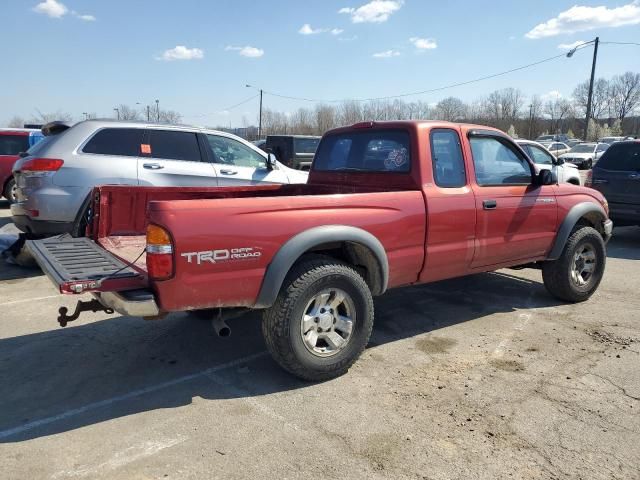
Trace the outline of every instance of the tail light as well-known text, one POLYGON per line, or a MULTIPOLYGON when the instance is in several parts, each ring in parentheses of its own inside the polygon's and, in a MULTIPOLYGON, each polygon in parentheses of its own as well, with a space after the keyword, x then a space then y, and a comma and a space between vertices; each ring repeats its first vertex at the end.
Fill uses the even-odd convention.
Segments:
POLYGON ((593 177, 592 170, 587 171, 587 175, 585 181, 585 186, 590 187, 592 187, 593 183, 593 177))
POLYGON ((165 280, 173 277, 173 266, 174 262, 173 253, 173 245, 169 232, 160 226, 151 224, 147 226, 146 235, 146 264, 149 277, 154 280, 165 280))
POLYGON ((64 163, 62 159, 42 158, 38 157, 27 160, 21 165, 20 170, 23 174, 34 176, 44 176, 53 174, 61 168, 64 163))

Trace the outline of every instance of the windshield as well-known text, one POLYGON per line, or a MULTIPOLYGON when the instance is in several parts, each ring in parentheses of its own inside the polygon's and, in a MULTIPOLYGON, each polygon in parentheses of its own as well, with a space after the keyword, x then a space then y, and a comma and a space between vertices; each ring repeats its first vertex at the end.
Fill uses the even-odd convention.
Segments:
POLYGON ((576 153, 591 153, 593 152, 595 148, 595 144, 582 144, 574 146, 571 150, 571 152, 576 153))
POLYGON ((538 137, 537 141, 547 141, 549 142, 554 140, 554 136, 552 135, 545 135, 547 136, 542 136, 538 137))
POLYGON ((408 132, 401 130, 370 130, 366 131, 353 131, 325 136, 320 144, 314 160, 314 169, 320 171, 352 171, 375 172, 408 172, 410 168, 410 140, 408 132))
POLYGON ((319 143, 320 138, 294 138, 294 147, 295 153, 304 153, 311 154, 315 153, 319 143))

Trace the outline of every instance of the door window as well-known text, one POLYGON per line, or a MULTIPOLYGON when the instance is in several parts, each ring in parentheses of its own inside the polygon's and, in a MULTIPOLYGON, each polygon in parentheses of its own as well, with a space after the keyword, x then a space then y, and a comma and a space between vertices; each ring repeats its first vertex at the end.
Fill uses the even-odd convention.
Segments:
POLYGON ((192 161, 197 162, 201 161, 201 156, 196 133, 180 131, 160 130, 148 130, 149 138, 148 140, 150 149, 149 156, 154 158, 175 160, 192 161))
POLYGON ((137 157, 140 152, 140 146, 142 142, 144 133, 144 129, 140 128, 105 128, 97 132, 81 150, 85 153, 108 155, 137 157))
POLYGON ((548 165, 553 165, 553 157, 546 151, 534 145, 526 145, 533 161, 537 164, 548 165))
POLYGON ((600 159, 598 163, 599 167, 606 170, 621 171, 628 171, 635 172, 640 171, 640 143, 634 142, 632 143, 626 143, 614 144, 610 146, 600 159))
POLYGON ((466 176, 464 162, 460 143, 458 135, 455 131, 447 129, 433 129, 430 136, 432 156, 432 164, 435 182, 438 186, 447 188, 460 187, 466 185, 466 176))
POLYGON ((470 140, 477 183, 481 186, 506 185, 529 185, 532 181, 532 173, 530 164, 522 154, 508 145, 506 140, 496 137, 471 137, 470 140))
POLYGON ((230 138, 214 135, 207 135, 207 139, 213 153, 215 163, 242 167, 261 168, 266 166, 266 159, 259 153, 242 143, 230 138))

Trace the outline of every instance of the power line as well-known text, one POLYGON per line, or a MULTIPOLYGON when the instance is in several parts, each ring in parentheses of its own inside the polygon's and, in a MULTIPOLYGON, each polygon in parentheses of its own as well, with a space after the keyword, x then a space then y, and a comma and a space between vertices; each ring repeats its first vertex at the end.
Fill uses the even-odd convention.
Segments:
POLYGON ((189 117, 196 118, 208 116, 217 114, 221 112, 232 110, 253 100, 259 96, 259 94, 256 94, 240 102, 226 108, 221 109, 211 114, 205 113, 193 115, 186 115, 189 117))
POLYGON ((626 45, 633 45, 640 46, 640 43, 632 42, 608 42, 602 41, 601 44, 607 44, 626 45))
POLYGON ((265 90, 264 93, 277 97, 288 99, 319 103, 339 103, 348 100, 359 102, 393 99, 436 92, 460 86, 468 85, 489 79, 494 78, 518 71, 542 64, 565 56, 567 54, 563 53, 542 60, 501 72, 466 81, 451 84, 431 89, 388 96, 356 99, 325 100, 291 96, 270 92, 265 90))

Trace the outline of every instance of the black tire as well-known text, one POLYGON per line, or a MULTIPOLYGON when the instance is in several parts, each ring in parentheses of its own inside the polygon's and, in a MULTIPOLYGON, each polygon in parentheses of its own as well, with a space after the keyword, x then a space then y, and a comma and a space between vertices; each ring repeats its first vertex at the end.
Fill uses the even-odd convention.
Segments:
POLYGON ((561 255, 557 260, 544 263, 542 269, 542 273, 544 284, 549 293, 558 299, 569 302, 584 302, 597 290, 603 276, 606 262, 606 253, 605 246, 602 236, 594 228, 586 226, 577 226, 568 239, 561 255), (595 255, 594 269, 587 279, 581 279, 585 282, 581 285, 573 274, 576 254, 589 248, 595 255))
POLYGON ((367 344, 373 327, 374 315, 373 299, 369 288, 359 273, 352 267, 330 257, 310 256, 294 266, 287 276, 273 306, 263 313, 262 330, 268 350, 279 365, 292 374, 306 381, 324 381, 343 375, 359 357, 367 344), (324 290, 332 288, 337 289, 346 294, 354 307, 353 324, 350 336, 344 347, 331 356, 319 356, 310 351, 303 339, 301 320, 305 315, 307 307, 314 297, 324 290))
POLYGON ((3 191, 3 195, 9 202, 11 204, 15 203, 17 200, 15 196, 15 191, 14 191, 16 183, 15 184, 15 180, 12 176, 6 183, 3 191))
POLYGON ((589 159, 587 165, 586 169, 588 170, 592 169, 593 165, 593 160, 589 159))

